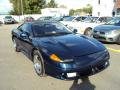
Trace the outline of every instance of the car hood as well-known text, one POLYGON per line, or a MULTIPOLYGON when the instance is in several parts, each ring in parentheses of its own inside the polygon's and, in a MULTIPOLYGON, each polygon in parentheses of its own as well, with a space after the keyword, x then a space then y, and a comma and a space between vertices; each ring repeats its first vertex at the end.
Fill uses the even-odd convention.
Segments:
POLYGON ((99 42, 96 40, 91 38, 91 39, 86 38, 88 37, 77 35, 79 36, 72 34, 68 34, 70 35, 55 36, 51 37, 47 37, 37 38, 35 39, 39 45, 39 47, 41 47, 49 51, 50 52, 55 54, 59 56, 60 58, 65 59, 72 58, 78 56, 86 55, 101 51, 105 49, 103 45, 99 42))
POLYGON ((120 26, 114 25, 100 25, 96 27, 95 26, 94 30, 107 31, 116 30, 120 29, 120 26))

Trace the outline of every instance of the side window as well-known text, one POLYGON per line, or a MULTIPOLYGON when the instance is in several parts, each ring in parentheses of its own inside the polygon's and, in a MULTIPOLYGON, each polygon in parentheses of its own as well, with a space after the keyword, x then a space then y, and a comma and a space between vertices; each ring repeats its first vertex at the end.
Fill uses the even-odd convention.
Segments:
POLYGON ((21 25, 17 28, 19 31, 22 31, 23 24, 21 25))
POLYGON ((19 30, 23 32, 25 32, 31 35, 31 25, 27 24, 22 24, 22 25, 18 27, 18 31, 19 30))

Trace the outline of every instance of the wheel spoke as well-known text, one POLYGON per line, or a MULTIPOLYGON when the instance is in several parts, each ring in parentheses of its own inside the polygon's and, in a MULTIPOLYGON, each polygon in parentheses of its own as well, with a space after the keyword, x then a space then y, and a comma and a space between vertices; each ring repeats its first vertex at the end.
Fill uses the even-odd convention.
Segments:
POLYGON ((34 67, 37 73, 40 74, 42 73, 42 69, 41 71, 42 67, 41 63, 39 59, 40 59, 39 55, 34 55, 34 67))

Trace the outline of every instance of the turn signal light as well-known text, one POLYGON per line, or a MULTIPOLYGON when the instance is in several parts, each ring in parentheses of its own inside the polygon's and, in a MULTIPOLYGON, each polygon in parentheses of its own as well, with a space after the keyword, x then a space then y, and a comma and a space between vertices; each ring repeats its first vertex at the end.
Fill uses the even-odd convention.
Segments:
POLYGON ((57 55, 53 54, 51 56, 50 54, 50 59, 51 59, 57 62, 63 62, 57 55))

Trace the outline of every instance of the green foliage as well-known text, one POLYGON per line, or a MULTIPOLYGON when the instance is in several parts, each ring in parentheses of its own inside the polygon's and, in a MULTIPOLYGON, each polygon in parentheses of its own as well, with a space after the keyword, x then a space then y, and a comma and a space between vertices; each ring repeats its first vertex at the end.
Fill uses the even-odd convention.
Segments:
POLYGON ((92 14, 92 5, 91 7, 88 3, 87 7, 83 8, 83 10, 85 13, 92 14))
POLYGON ((51 0, 47 5, 48 8, 57 8, 57 5, 55 1, 53 0, 51 0))
POLYGON ((71 9, 69 13, 71 15, 79 14, 79 13, 83 12, 87 14, 90 14, 91 16, 92 12, 92 6, 91 6, 88 4, 87 6, 81 9, 77 9, 75 10, 71 9))
POLYGON ((71 9, 69 13, 69 15, 72 15, 70 16, 74 15, 75 11, 76 10, 71 9))
POLYGON ((21 0, 11 0, 10 1, 13 5, 13 10, 9 13, 12 14, 21 15, 21 8, 23 5, 23 10, 24 14, 30 14, 37 13, 35 14, 41 13, 41 9, 45 7, 46 3, 46 0, 22 0, 23 1, 21 6, 21 0))

